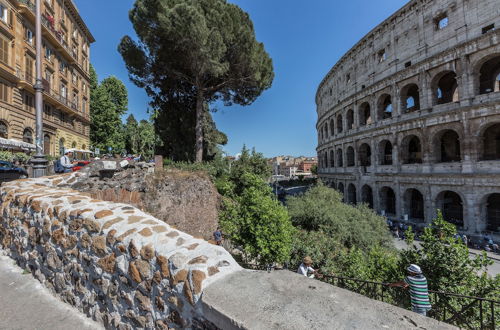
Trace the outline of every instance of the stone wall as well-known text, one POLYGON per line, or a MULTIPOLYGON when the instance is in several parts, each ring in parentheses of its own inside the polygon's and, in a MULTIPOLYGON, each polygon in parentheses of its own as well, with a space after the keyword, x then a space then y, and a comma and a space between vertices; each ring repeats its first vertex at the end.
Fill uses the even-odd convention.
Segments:
POLYGON ((205 287, 228 274, 241 270, 233 258, 222 248, 186 234, 130 205, 115 203, 94 199, 89 194, 62 187, 76 183, 84 173, 73 173, 64 175, 3 183, 0 193, 0 244, 20 266, 31 272, 35 277, 64 301, 74 306, 110 329, 125 329, 140 328, 151 329, 186 328, 217 328, 203 317, 200 298, 205 287))

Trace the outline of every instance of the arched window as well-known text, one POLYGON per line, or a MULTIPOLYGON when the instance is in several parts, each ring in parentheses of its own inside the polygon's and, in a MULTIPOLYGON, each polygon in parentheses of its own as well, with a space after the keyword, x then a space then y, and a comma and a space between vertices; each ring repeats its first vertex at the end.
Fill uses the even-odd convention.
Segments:
POLYGON ((362 193, 362 202, 368 205, 368 207, 372 208, 373 210, 373 194, 371 186, 365 185, 362 188, 361 195, 362 193))
POLYGON ((497 56, 484 63, 481 67, 479 71, 479 90, 480 94, 483 94, 500 91, 500 56, 497 56))
POLYGON ((393 148, 391 142, 387 140, 384 140, 379 143, 379 147, 380 165, 392 165, 393 163, 392 158, 392 154, 393 148))
POLYGON ((44 141, 43 148, 44 154, 49 155, 50 153, 50 141, 51 143, 50 136, 47 134, 45 134, 44 137, 44 141))
POLYGON ((359 147, 359 156, 360 166, 371 166, 371 149, 370 147, 366 142, 359 147))
POLYGON ((402 158, 403 164, 411 164, 422 163, 422 149, 420 141, 417 136, 412 135, 404 138, 402 144, 403 148, 402 153, 402 158))
POLYGON ((442 212, 444 220, 445 220, 459 227, 464 227, 462 198, 456 193, 452 191, 444 191, 439 194, 437 198, 438 207, 442 212))
POLYGON ((75 141, 73 141, 71 146, 72 148, 76 148, 76 144, 77 145, 75 141))
POLYGON ((337 166, 339 167, 343 167, 343 156, 342 149, 338 148, 340 149, 337 149, 337 158, 336 156, 337 162, 337 166))
POLYGON ((495 193, 488 196, 486 204, 487 214, 487 229, 496 232, 500 232, 500 193, 495 193))
POLYGON ((6 124, 4 122, 0 121, 0 137, 3 138, 7 139, 8 137, 8 128, 6 124))
POLYGON ((359 125, 362 126, 373 123, 372 122, 371 116, 371 112, 370 106, 368 102, 366 102, 360 105, 358 114, 359 116, 359 125))
POLYGON ((331 168, 335 167, 334 156, 334 150, 330 150, 330 166, 331 168))
POLYGON ((352 109, 351 109, 347 111, 346 118, 347 130, 350 130, 354 128, 354 113, 352 109))
POLYGON ((407 112, 411 112, 413 111, 420 110, 420 106, 419 89, 417 85, 415 84, 412 84, 405 86, 401 91, 402 108, 407 112))
POLYGON ((378 104, 378 118, 380 119, 384 119, 391 118, 392 116, 393 108, 392 103, 391 96, 387 94, 383 94, 379 99, 378 104))
POLYGON ((483 137, 483 160, 500 160, 500 122, 491 126, 484 132, 483 137))
POLYGON ((23 133, 23 142, 24 142, 32 144, 33 142, 33 134, 31 129, 30 128, 26 128, 23 133))
POLYGON ((436 81, 433 83, 435 92, 435 104, 442 104, 459 101, 458 90, 458 86, 456 78, 456 73, 452 71, 450 72, 444 73, 437 76, 436 81))
POLYGON ((440 161, 443 162, 457 162, 461 161, 460 148, 460 143, 458 134, 452 130, 446 130, 442 135, 439 141, 440 161))
POLYGON ((347 149, 346 153, 347 163, 347 167, 350 167, 355 166, 355 155, 354 148, 350 146, 347 149))
POLYGON ((405 211, 411 220, 419 222, 423 222, 424 218, 424 202, 423 195, 416 189, 408 189, 405 194, 405 211))
POLYGON ((344 190, 344 184, 341 182, 339 182, 337 187, 338 191, 342 194, 342 199, 343 203, 345 201, 344 190))
POLYGON ((353 205, 357 204, 356 189, 356 188, 353 183, 349 184, 347 194, 348 195, 347 198, 348 203, 353 204, 353 205))
POLYGON ((324 128, 324 136, 326 140, 329 136, 328 125, 328 123, 325 123, 324 128))
POLYGON ((395 216, 396 214, 396 197, 394 192, 392 188, 388 187, 383 187, 380 191, 381 210, 384 210, 386 215, 391 216, 395 216))
POLYGON ((343 125, 342 120, 343 122, 342 115, 339 114, 337 117, 337 133, 342 133, 343 129, 343 125))
POLYGON ((65 141, 62 137, 59 141, 59 151, 60 155, 64 155, 65 149, 65 141))
POLYGON ((335 133, 334 126, 334 122, 333 118, 331 119, 330 120, 330 133, 332 137, 335 133))

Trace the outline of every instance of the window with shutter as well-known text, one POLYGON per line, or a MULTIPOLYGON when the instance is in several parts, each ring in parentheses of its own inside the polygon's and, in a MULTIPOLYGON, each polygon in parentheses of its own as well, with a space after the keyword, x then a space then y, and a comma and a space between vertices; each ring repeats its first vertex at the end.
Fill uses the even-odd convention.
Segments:
POLYGON ((5 63, 3 64, 9 65, 9 43, 8 39, 1 35, 0 36, 0 62, 5 63))

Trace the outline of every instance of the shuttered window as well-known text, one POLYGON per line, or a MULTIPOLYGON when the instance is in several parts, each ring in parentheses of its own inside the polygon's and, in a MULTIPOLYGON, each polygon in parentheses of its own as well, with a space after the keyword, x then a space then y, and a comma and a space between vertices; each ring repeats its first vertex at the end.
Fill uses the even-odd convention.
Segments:
POLYGON ((0 62, 5 63, 3 64, 9 65, 9 40, 5 37, 1 35, 0 36, 0 62))
POLYGON ((9 101, 9 86, 6 84, 2 82, 0 82, 0 101, 7 102, 9 101))

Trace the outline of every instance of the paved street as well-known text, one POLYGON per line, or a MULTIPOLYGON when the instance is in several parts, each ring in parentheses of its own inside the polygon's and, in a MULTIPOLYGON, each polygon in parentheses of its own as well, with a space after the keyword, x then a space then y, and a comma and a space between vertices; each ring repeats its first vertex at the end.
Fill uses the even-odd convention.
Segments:
POLYGON ((103 329, 102 326, 90 320, 73 308, 54 297, 51 293, 29 274, 23 274, 22 269, 15 265, 13 260, 8 257, 3 255, 3 251, 0 251, 0 329, 11 330, 31 329, 38 330, 86 330, 103 329))
MULTIPOLYGON (((488 268, 488 273, 493 276, 500 274, 500 255, 491 253, 488 253, 489 258, 495 263, 488 268)), ((405 241, 397 239, 394 239, 394 241, 396 248, 401 250, 402 249, 406 248, 408 246, 405 241)), ((477 254, 483 252, 481 251, 472 249, 468 249, 472 258, 473 257, 477 254)), ((414 243, 418 245, 420 245, 418 241, 414 243)))

